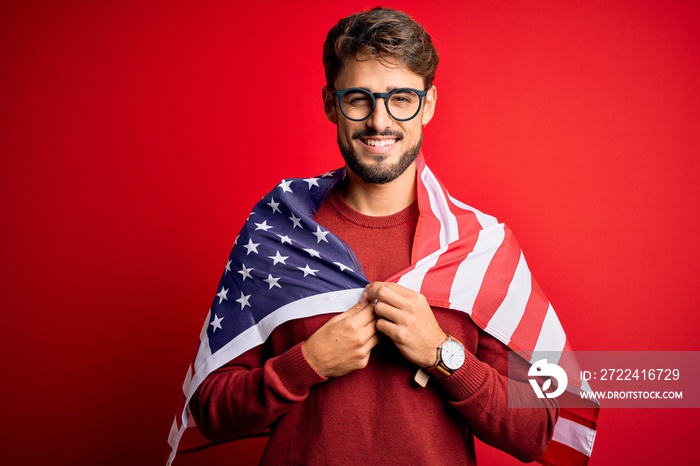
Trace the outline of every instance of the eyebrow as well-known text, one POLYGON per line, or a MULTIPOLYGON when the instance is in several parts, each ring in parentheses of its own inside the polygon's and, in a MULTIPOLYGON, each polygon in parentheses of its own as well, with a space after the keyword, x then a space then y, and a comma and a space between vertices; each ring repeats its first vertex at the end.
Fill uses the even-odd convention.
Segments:
MULTIPOLYGON (((402 89, 407 87, 405 86, 403 86, 399 87, 395 86, 393 87, 388 87, 384 92, 384 93, 388 93, 398 89, 402 89)), ((374 92, 369 89, 370 88, 359 86, 356 87, 371 93, 374 92)))

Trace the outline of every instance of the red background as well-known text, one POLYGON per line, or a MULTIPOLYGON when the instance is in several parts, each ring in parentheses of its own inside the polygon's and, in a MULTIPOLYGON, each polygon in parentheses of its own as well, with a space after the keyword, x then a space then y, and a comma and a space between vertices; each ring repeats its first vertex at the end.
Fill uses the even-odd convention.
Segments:
MULTIPOLYGON (((321 44, 328 29, 341 17, 372 4, 361 0, 303 5, 262 2, 23 2, 4 2, 0 8, 0 192, 2 201, 1 286, 3 383, 0 461, 4 464, 138 465, 161 464, 179 390, 230 246, 251 206, 282 177, 315 175, 341 165, 333 127, 322 114, 321 44)), ((386 2, 410 12, 432 35, 443 59, 435 81, 440 91, 436 116, 426 130, 424 149, 429 164, 456 197, 502 219, 516 232, 533 272, 555 306, 576 350, 698 350, 700 199, 697 182, 700 171, 700 10, 696 1, 561 2, 549 1, 467 2, 386 2)), ((612 409, 603 412, 591 465, 684 463, 696 455, 697 410, 612 409)), ((179 458, 179 464, 249 464, 258 454, 262 442, 250 440, 179 458)), ((482 457, 506 465, 505 455, 480 447, 482 457)))

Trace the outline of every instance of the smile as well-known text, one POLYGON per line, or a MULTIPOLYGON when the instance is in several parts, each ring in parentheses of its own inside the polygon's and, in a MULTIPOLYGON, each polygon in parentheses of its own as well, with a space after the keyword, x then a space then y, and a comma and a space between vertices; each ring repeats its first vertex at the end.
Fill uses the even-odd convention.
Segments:
POLYGON ((367 138, 369 139, 361 139, 361 141, 365 144, 369 146, 378 147, 382 147, 394 145, 398 140, 399 139, 371 139, 367 138))

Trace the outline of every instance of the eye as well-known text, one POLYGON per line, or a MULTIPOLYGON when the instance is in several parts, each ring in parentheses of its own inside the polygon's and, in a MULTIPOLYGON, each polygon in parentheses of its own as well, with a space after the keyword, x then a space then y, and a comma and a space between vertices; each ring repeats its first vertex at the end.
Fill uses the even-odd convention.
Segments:
POLYGON ((360 96, 355 96, 350 98, 349 100, 350 102, 355 104, 365 102, 371 101, 370 100, 368 97, 359 95, 360 96))
POLYGON ((343 100, 349 105, 357 106, 364 105, 371 105, 371 99, 369 95, 362 92, 357 91, 355 92, 351 92, 344 95, 343 100))
POLYGON ((410 91, 399 90, 392 95, 390 100, 392 104, 401 105, 410 105, 414 104, 417 100, 418 96, 414 92, 410 91))

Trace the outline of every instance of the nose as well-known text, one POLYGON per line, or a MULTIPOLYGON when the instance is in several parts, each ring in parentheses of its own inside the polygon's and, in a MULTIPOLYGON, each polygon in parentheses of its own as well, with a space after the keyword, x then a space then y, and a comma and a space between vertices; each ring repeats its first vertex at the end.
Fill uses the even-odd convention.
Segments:
POLYGON ((393 120, 387 110, 385 98, 377 98, 374 110, 370 116, 366 121, 368 126, 379 132, 391 127, 393 124, 393 120))

